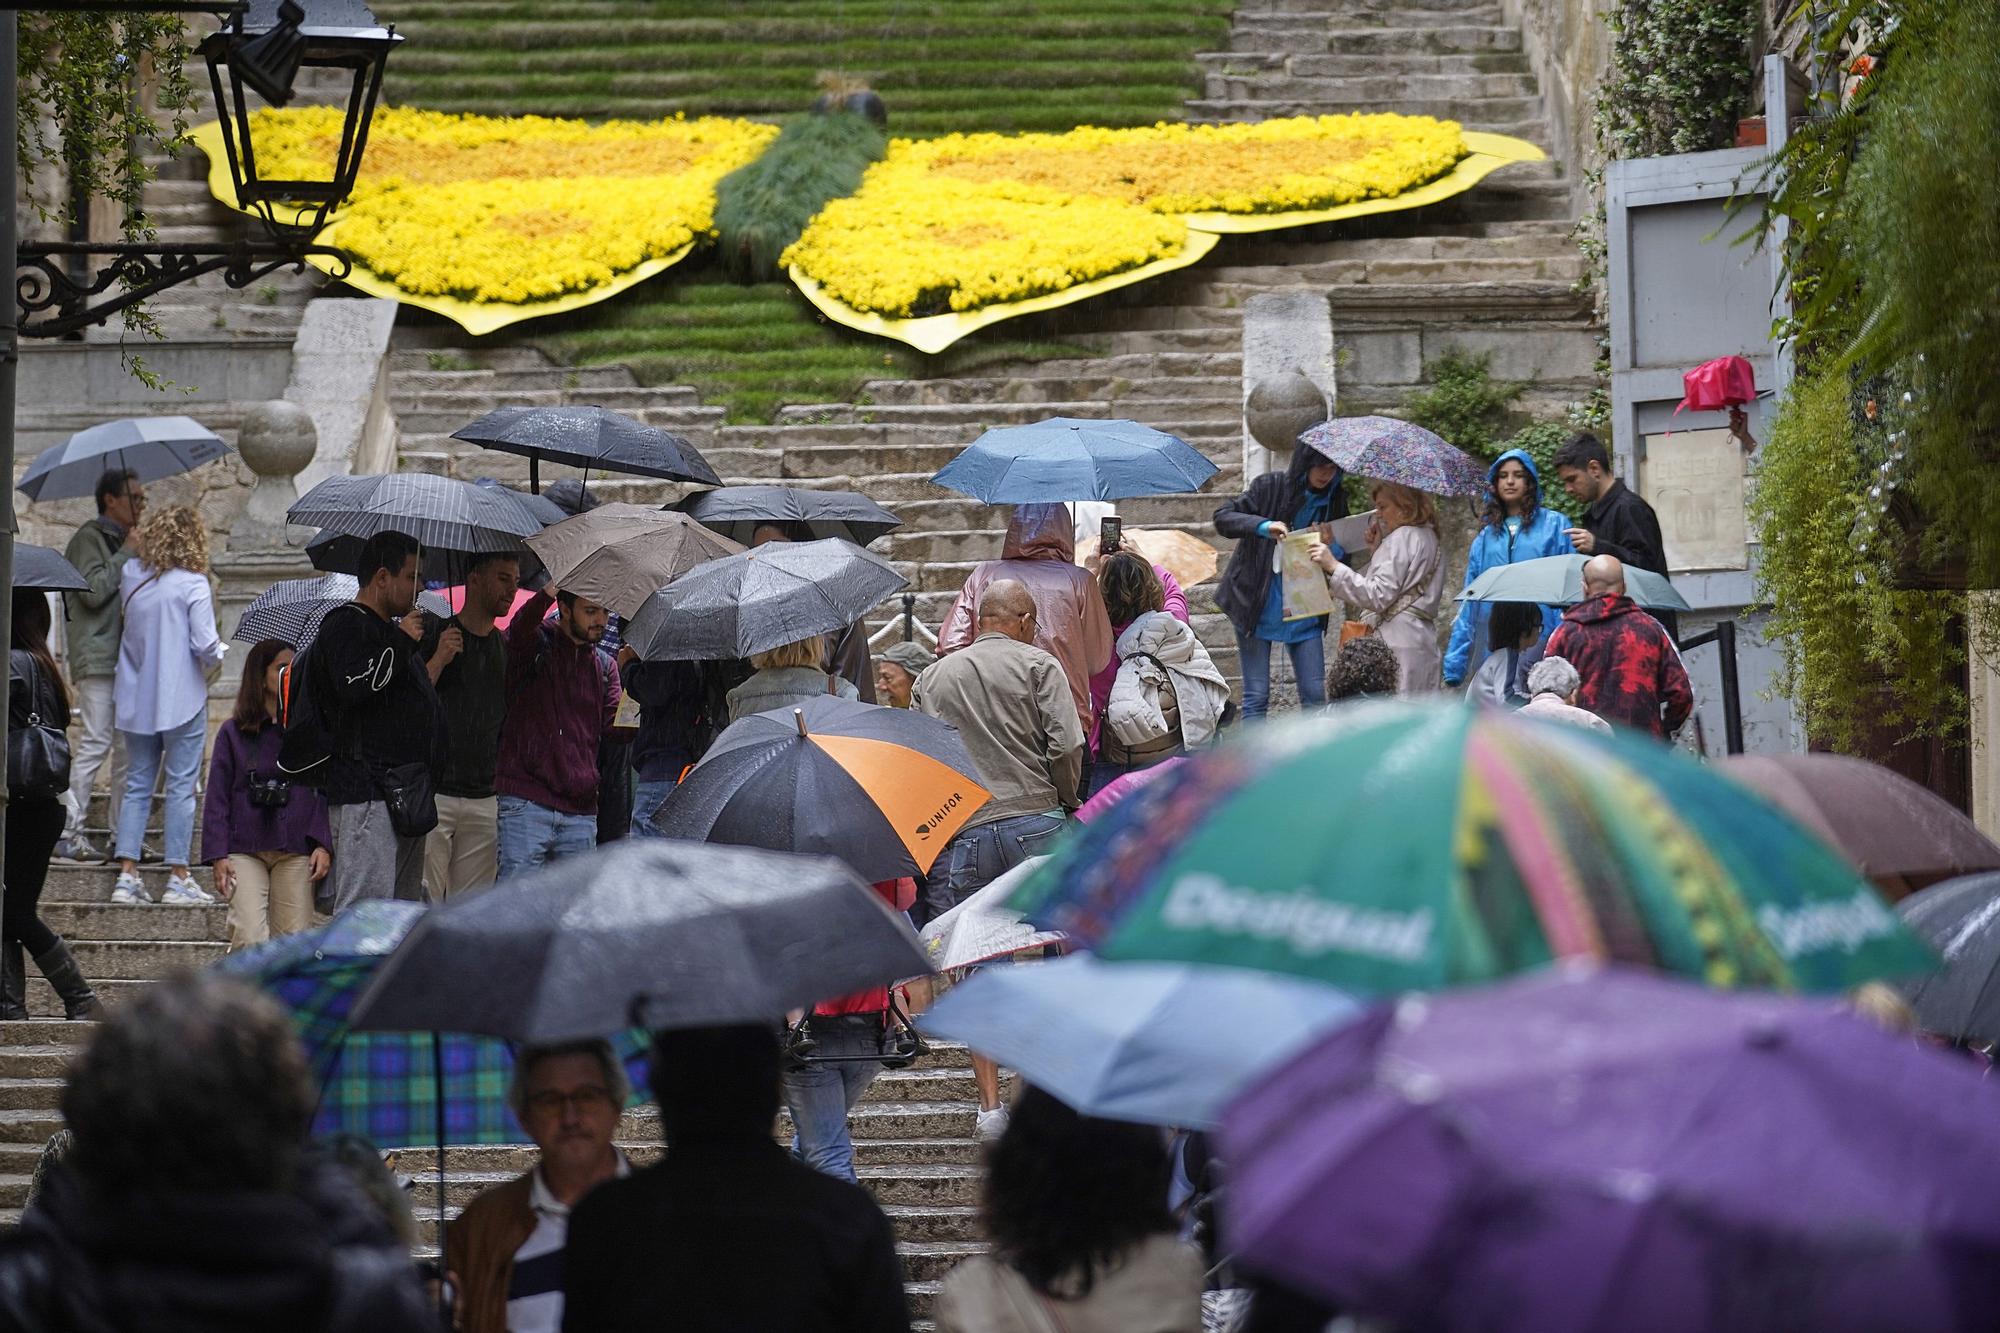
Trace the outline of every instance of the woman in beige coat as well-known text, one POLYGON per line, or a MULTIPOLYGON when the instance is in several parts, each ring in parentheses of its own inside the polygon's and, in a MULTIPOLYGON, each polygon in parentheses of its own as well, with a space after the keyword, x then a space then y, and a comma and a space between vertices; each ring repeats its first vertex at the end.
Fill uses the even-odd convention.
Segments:
POLYGON ((1327 573, 1333 596, 1357 608, 1398 661, 1399 695, 1423 694, 1438 689, 1442 660, 1435 627, 1444 589, 1440 544, 1434 505, 1429 496, 1398 483, 1377 481, 1370 495, 1378 516, 1374 550, 1364 573, 1339 563, 1325 544, 1313 543, 1310 556, 1327 573))
POLYGON ((938 1333, 1201 1333, 1204 1266, 1198 1251, 1178 1240, 1167 1204, 1169 1161, 1162 1132, 1150 1127, 1083 1116, 1033 1086, 1018 1098, 1007 1130, 989 1155, 982 1215, 993 1253, 960 1263, 941 1284, 934 1315, 938 1333))

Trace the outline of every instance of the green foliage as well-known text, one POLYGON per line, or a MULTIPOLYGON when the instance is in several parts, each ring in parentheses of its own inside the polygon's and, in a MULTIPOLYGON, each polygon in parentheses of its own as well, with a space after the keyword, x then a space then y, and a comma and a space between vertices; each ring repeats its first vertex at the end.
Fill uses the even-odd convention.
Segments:
POLYGON ((386 91, 393 101, 459 111, 651 118, 666 113, 772 116, 798 112, 812 99, 816 74, 831 69, 863 78, 885 98, 895 134, 920 136, 972 130, 1063 130, 1080 124, 1141 125, 1184 117, 1184 99, 1201 94, 1202 76, 1193 55, 1226 47, 1233 0, 960 0, 928 5, 899 0, 592 0, 584 14, 532 0, 381 0, 373 10, 411 39, 390 63, 386 91))
POLYGON ((743 282, 768 282, 782 277, 777 259, 826 203, 855 192, 868 165, 883 158, 887 144, 886 134, 861 114, 839 110, 793 118, 760 157, 723 178, 718 186, 715 219, 718 235, 717 257, 730 275, 743 282))
POLYGON ((1506 442, 1505 448, 1523 450, 1533 461, 1546 491, 1555 486, 1554 455, 1575 433, 1568 424, 1558 422, 1537 422, 1524 427, 1506 442))
POLYGON ((1491 353, 1471 354, 1457 348, 1448 348, 1434 361, 1425 364, 1424 373, 1431 387, 1411 397, 1405 404, 1401 416, 1432 431, 1469 454, 1490 460, 1507 447, 1501 443, 1511 409, 1528 387, 1524 383, 1495 380, 1490 373, 1491 353))
POLYGON ((1606 15, 1614 35, 1611 72, 1598 94, 1592 122, 1600 144, 1611 158, 1633 158, 1702 151, 1728 146, 1751 87, 1753 71, 1750 44, 1758 32, 1761 6, 1754 0, 1623 0, 1606 15))
POLYGON ((1770 637, 1784 655, 1779 687, 1793 698, 1814 741, 1840 749, 1852 749, 1867 727, 1880 726, 1917 735, 1946 728, 1965 711, 1965 699, 1953 682, 1963 656, 1949 636, 1959 599, 1947 594, 1897 589, 1892 582, 1899 546, 1892 533, 1856 525, 1870 474, 1856 463, 1869 451, 1844 374, 1821 370, 1797 377, 1764 444, 1757 484, 1749 499, 1750 517, 1762 532, 1759 591, 1771 603, 1770 637))

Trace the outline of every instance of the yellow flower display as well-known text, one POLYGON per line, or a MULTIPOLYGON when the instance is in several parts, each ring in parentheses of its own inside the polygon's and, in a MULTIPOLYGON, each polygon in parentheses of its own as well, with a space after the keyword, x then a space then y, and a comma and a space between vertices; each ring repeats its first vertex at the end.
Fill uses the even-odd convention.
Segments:
MULTIPOLYGON (((324 237, 401 294, 482 304, 525 305, 601 289, 643 264, 671 256, 712 233, 716 183, 726 174, 754 159, 779 132, 775 126, 721 117, 596 124, 538 117, 495 118, 411 109, 383 109, 376 114, 355 190, 324 237)), ((313 107, 259 112, 252 126, 260 172, 268 178, 323 179, 329 177, 342 125, 342 108, 313 107)))
POLYGON ((1172 258, 1186 246, 1189 214, 1280 215, 1394 197, 1450 172, 1469 150, 1457 123, 1425 117, 1356 114, 1213 126, 1166 124, 1126 131, 1086 127, 1063 134, 974 134, 892 143, 887 157, 868 171, 857 194, 823 208, 783 258, 828 296, 854 310, 897 318, 920 318, 1033 298, 1172 258))

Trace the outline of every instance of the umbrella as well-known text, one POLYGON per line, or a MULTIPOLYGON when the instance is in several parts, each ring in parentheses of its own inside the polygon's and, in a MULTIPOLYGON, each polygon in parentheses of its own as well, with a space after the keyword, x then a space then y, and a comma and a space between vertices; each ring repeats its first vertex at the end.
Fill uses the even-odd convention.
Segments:
POLYGON ((715 533, 687 515, 638 505, 618 503, 602 505, 554 524, 526 541, 547 568, 551 581, 563 589, 602 604, 626 618, 636 613, 650 594, 698 564, 742 551, 741 545, 715 533))
POLYGON ((1086 954, 1039 964, 985 969, 949 992, 917 1021, 925 1034, 956 1041, 1012 1069, 1084 1115, 1189 1128, 1213 1128, 1231 1096, 1269 1066, 1298 1051, 1309 1039, 1359 1013, 1360 1005, 1345 993, 1313 982, 1237 969, 1180 964, 1104 963, 1086 954))
POLYGON ((1185 754, 1171 756, 1143 768, 1132 771, 1113 779, 1083 803, 1076 813, 1076 818, 1081 822, 1088 824, 1136 792, 1163 777, 1187 758, 1185 754))
POLYGON ((604 471, 720 486, 720 479, 702 456, 686 439, 621 414, 596 406, 553 406, 545 407, 505 407, 489 412, 451 437, 530 458, 530 489, 539 493, 539 462, 544 460, 604 471))
POLYGON ((39 453, 16 487, 32 501, 77 498, 93 494, 98 480, 107 469, 120 467, 137 473, 142 483, 184 473, 232 452, 211 430, 186 416, 124 418, 90 427, 39 453))
MULTIPOLYGON (((1535 558, 1492 568, 1479 575, 1456 599, 1464 601, 1540 603, 1555 606, 1578 604, 1585 600, 1581 573, 1587 558, 1579 554, 1535 558)), ((1626 564, 1624 568, 1628 596, 1640 607, 1679 610, 1692 610, 1667 577, 1626 564)))
POLYGON ((89 591, 89 584, 63 554, 45 546, 16 542, 13 546, 14 559, 12 585, 17 588, 59 592, 66 591, 89 591))
POLYGON ((989 504, 1106 500, 1196 491, 1220 469, 1185 440, 1129 420, 1096 420, 1056 417, 1037 424, 989 429, 934 476, 934 482, 989 504))
POLYGON ((413 929, 356 1008, 355 1021, 362 1028, 470 1031, 536 1043, 603 1034, 629 1026, 672 1028, 780 1020, 788 1010, 929 971, 924 953, 907 921, 837 861, 734 847, 651 838, 617 841, 505 882, 477 896, 434 910, 413 929))
MULTIPOLYGON (((301 651, 313 640, 326 614, 354 599, 359 585, 352 575, 333 573, 319 577, 276 581, 244 609, 230 638, 241 643, 254 643, 266 639, 277 639, 301 651)), ((417 606, 428 613, 447 619, 452 611, 441 594, 427 590, 418 595, 417 606)))
MULTIPOLYGON (((1207 542, 1180 529, 1151 529, 1127 528, 1122 531, 1122 548, 1128 548, 1150 563, 1167 569, 1184 589, 1213 578, 1219 563, 1219 551, 1207 542)), ((1093 534, 1077 545, 1075 562, 1081 566, 1099 553, 1099 538, 1093 534)))
POLYGON ((1106 958, 1224 963, 1303 975, 1367 995, 1478 982, 1568 956, 1597 957, 1677 972, 1720 985, 1827 991, 1934 968, 1936 958, 1900 924, 1873 888, 1812 833, 1704 765, 1641 736, 1601 736, 1508 713, 1449 704, 1356 704, 1336 718, 1271 724, 1186 761, 1073 834, 1013 900, 1037 924, 1064 931, 1106 958))
POLYGON ((1910 980, 1902 987, 1923 1030, 1956 1041, 2000 1043, 2000 874, 1986 873, 1935 884, 1902 900, 1895 908, 1907 926, 1935 947, 1943 959, 1942 969, 1910 980))
POLYGON ((741 545, 748 545, 756 528, 765 524, 802 525, 811 539, 838 537, 863 546, 903 525, 895 514, 861 493, 849 491, 826 491, 795 487, 755 485, 726 487, 693 495, 681 504, 683 511, 741 545))
POLYGON ((520 491, 503 485, 489 478, 481 478, 474 481, 474 485, 493 490, 510 497, 525 508, 545 527, 564 520, 572 515, 548 496, 520 491))
MULTIPOLYGON (((304 549, 309 564, 315 569, 352 576, 358 571, 364 539, 324 529, 308 541, 304 549)), ((456 584, 465 577, 476 554, 446 548, 422 546, 419 552, 419 578, 428 583, 456 584)), ((530 579, 542 571, 540 560, 524 547, 497 553, 517 557, 522 579, 530 579)))
POLYGON ((1387 1006, 1339 1029, 1254 1087, 1226 1111, 1218 1156, 1231 1167, 1222 1220, 1240 1266, 1397 1327, 1518 1333, 1668 1333, 1986 1329, 2000 1300, 2000 1121, 1978 1068, 1822 1003, 1753 992, 1721 993, 1650 975, 1567 967, 1494 987, 1387 1006))
POLYGON ((1334 418, 1306 430, 1298 439, 1353 475, 1401 484, 1426 493, 1448 496, 1481 497, 1488 492, 1487 466, 1423 427, 1388 416, 1334 418))
POLYGON ((652 826, 669 837, 838 857, 866 881, 877 882, 927 873, 938 853, 990 798, 956 729, 922 713, 821 696, 800 706, 751 715, 729 725, 659 807, 652 826))
POLYGON ((422 545, 464 554, 519 553, 524 538, 542 530, 542 523, 507 491, 429 474, 400 473, 387 475, 337 476, 321 481, 287 510, 288 523, 321 527, 322 531, 364 540, 386 531, 401 531, 422 545))
POLYGON ((2000 870, 2000 846, 1984 835, 1969 818, 1934 793, 1898 773, 1859 758, 1824 753, 1731 756, 1721 761, 1721 770, 1816 831, 1870 877, 1930 880, 1980 871, 2000 870))
POLYGON ((1024 921, 1019 913, 1007 906, 1007 898, 1047 857, 1029 857, 925 925, 921 937, 934 968, 941 972, 961 970, 1027 950, 1064 942, 1066 937, 1057 932, 1044 931, 1024 921))
POLYGON ((907 581, 878 556, 840 539, 831 538, 802 543, 775 543, 701 565, 650 596, 626 626, 625 641, 649 660, 717 660, 742 658, 815 635, 843 630, 890 595, 907 586, 907 581))

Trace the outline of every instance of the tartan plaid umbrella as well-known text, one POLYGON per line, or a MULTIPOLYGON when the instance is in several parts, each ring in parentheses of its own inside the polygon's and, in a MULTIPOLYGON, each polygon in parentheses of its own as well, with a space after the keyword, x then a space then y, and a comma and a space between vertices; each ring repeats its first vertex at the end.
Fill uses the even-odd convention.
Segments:
MULTIPOLYGON (((462 1034, 418 1032, 366 1032, 351 1030, 348 1020, 353 1003, 382 961, 426 912, 422 903, 368 899, 345 910, 324 927, 280 937, 223 958, 215 969, 264 988, 289 1007, 320 1094, 312 1134, 357 1133, 383 1148, 429 1146, 525 1143, 528 1137, 505 1102, 514 1062, 513 1048, 504 1041, 462 1034)), ((645 1087, 644 1037, 633 1033, 615 1041, 636 1089, 645 1087)))

